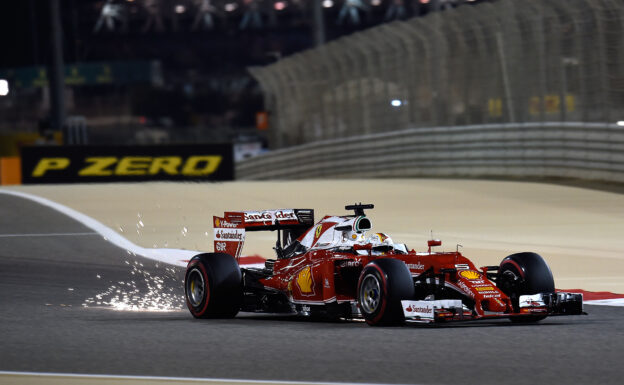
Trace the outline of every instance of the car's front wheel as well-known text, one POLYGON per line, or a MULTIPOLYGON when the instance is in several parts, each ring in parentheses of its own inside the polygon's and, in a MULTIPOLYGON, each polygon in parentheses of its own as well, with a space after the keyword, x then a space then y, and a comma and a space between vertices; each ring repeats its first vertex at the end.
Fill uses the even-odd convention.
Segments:
POLYGON ((401 300, 414 298, 414 284, 410 273, 405 263, 399 260, 390 258, 374 260, 364 268, 359 278, 357 294, 358 306, 366 322, 370 325, 389 325, 404 323, 404 316, 401 304, 401 300))
MULTIPOLYGON (((500 264, 497 276, 497 285, 511 300, 514 307, 514 311, 519 311, 519 297, 522 295, 528 295, 542 293, 555 293, 555 288, 554 281, 551 270, 545 261, 540 255, 530 252, 523 252, 510 255, 503 259, 500 264)), ((514 322, 526 323, 531 322, 537 322, 547 317, 544 315, 531 315, 529 316, 519 316, 509 318, 514 322)))

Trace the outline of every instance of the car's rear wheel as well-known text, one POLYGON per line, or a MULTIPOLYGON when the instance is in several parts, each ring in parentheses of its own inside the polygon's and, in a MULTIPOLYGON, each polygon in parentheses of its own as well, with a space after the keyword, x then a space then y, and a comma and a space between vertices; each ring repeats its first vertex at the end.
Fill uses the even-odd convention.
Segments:
POLYGON ((228 254, 216 253, 204 253, 192 258, 187 267, 185 278, 185 295, 187 306, 195 318, 227 318, 234 317, 239 311, 242 301, 242 278, 241 271, 235 259, 228 254))
MULTIPOLYGON (((555 293, 555 288, 554 281, 551 270, 545 261, 540 255, 530 252, 524 252, 510 255, 503 259, 499 267, 497 278, 497 285, 506 295, 510 297, 515 312, 519 312, 519 296, 524 295, 543 293, 555 293)), ((510 317, 512 322, 527 323, 539 321, 547 317, 544 315, 533 315, 529 316, 524 316, 510 317)))
POLYGON ((360 275, 357 293, 358 304, 365 321, 370 325, 387 325, 400 324, 404 322, 404 316, 401 304, 401 300, 414 298, 414 284, 408 268, 402 261, 390 258, 374 260, 365 267, 360 275))

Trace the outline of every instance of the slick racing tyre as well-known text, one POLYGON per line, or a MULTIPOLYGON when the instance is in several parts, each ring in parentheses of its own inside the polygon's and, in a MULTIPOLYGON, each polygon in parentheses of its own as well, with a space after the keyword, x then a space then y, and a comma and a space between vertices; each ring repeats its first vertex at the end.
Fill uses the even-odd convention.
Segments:
MULTIPOLYGON (((497 286, 511 299, 515 312, 519 312, 519 296, 524 295, 543 293, 554 293, 555 289, 554 280, 550 268, 541 256, 535 253, 529 252, 525 252, 510 255, 503 259, 499 267, 497 278, 497 286)), ((514 322, 536 322, 545 318, 545 315, 537 315, 535 316, 529 316, 509 317, 514 322)))
POLYGON ((242 303, 242 278, 241 271, 235 259, 228 254, 216 253, 198 254, 189 261, 185 276, 185 297, 187 306, 195 318, 230 318, 235 316, 238 312, 242 303))
POLYGON ((366 322, 370 325, 395 325, 404 323, 404 316, 401 304, 401 300, 414 298, 414 284, 410 272, 404 262, 391 258, 383 258, 371 262, 363 269, 358 282, 357 294, 358 306, 366 322))

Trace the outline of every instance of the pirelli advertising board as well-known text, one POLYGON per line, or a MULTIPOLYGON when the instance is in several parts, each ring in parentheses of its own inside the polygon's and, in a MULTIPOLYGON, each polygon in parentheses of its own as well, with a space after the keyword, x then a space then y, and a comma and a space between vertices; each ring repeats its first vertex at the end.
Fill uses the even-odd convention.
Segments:
POLYGON ((221 181, 234 179, 233 149, 231 144, 208 145, 141 146, 32 146, 22 148, 22 184, 65 183, 120 182, 153 181, 160 180, 183 181, 191 180, 198 181, 221 181))

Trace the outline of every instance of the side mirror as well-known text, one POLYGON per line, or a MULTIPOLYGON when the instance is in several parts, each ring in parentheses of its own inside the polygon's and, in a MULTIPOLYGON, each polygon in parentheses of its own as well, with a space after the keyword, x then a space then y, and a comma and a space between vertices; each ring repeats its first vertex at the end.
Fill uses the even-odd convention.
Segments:
POLYGON ((431 252, 431 248, 436 246, 440 246, 442 245, 442 241, 438 239, 432 239, 427 242, 428 246, 428 252, 431 252))
POLYGON ((441 246, 442 244, 441 240, 436 239, 434 240, 430 240, 427 242, 429 247, 441 246))

